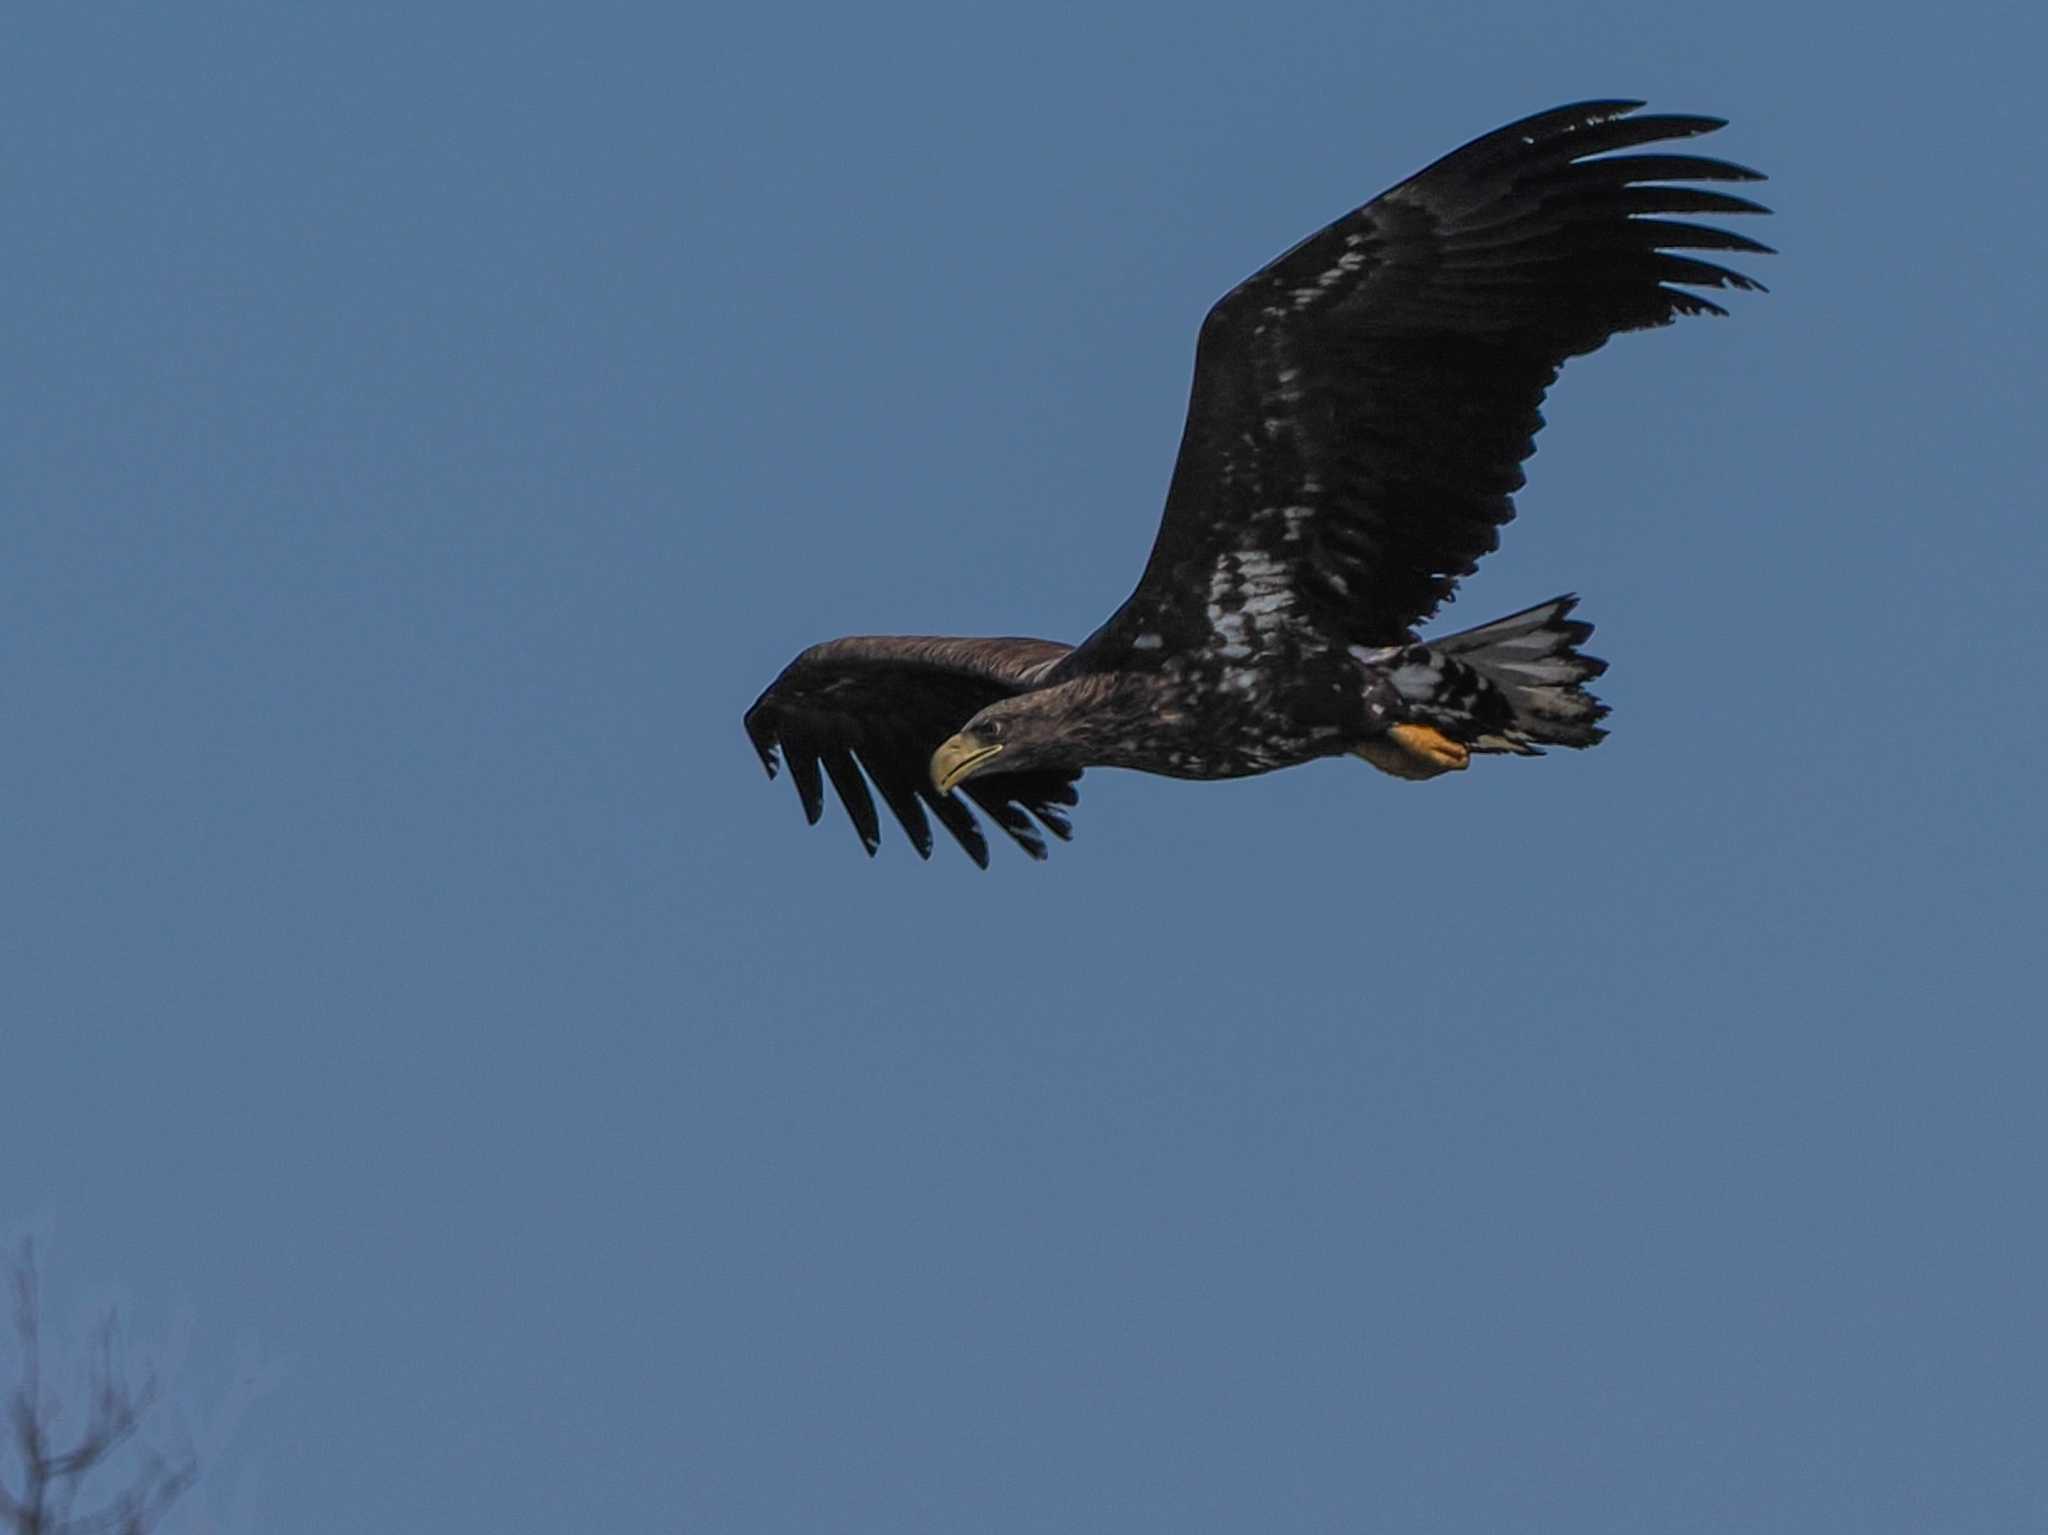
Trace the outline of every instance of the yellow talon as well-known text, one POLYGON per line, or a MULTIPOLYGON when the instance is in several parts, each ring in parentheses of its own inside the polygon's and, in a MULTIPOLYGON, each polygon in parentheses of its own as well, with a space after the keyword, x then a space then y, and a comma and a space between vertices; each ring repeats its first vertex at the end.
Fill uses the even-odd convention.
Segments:
POLYGON ((1380 770, 1393 776, 1415 781, 1430 779, 1446 772, 1465 769, 1469 763, 1469 749, 1428 725, 1405 723, 1390 727, 1384 738, 1365 743, 1355 749, 1355 754, 1380 770))

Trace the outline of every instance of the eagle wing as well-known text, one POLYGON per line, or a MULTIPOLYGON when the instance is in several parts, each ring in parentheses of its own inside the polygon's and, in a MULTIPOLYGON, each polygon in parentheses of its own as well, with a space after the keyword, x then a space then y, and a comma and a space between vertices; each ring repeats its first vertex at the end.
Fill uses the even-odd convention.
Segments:
POLYGON ((1535 115, 1471 142, 1296 246, 1215 304, 1200 333, 1189 413, 1161 527, 1137 591, 1076 654, 1068 671, 1144 664, 1144 652, 1202 652, 1240 660, 1306 625, 1341 644, 1401 644, 1497 543, 1542 420, 1538 407, 1565 358, 1595 350, 1618 331, 1662 325, 1681 315, 1726 312, 1686 287, 1757 289, 1750 278, 1677 250, 1769 251, 1734 232, 1665 218, 1670 214, 1766 212, 1752 201, 1688 182, 1761 180, 1748 169, 1693 155, 1612 153, 1723 127, 1715 117, 1633 114, 1643 103, 1599 100, 1535 115))
POLYGON ((810 823, 819 821, 823 805, 822 766, 871 857, 880 843, 880 825, 868 784, 870 780, 923 858, 930 858, 933 842, 927 811, 986 869, 990 853, 982 829, 959 795, 963 794, 1036 860, 1047 856, 1041 828, 1066 841, 1072 833, 1062 808, 1076 804, 1079 770, 982 774, 942 795, 929 779, 933 751, 983 707, 1030 688, 1073 647, 1041 639, 863 636, 833 640, 804 650, 747 711, 744 726, 770 777, 776 775, 780 748, 810 823))

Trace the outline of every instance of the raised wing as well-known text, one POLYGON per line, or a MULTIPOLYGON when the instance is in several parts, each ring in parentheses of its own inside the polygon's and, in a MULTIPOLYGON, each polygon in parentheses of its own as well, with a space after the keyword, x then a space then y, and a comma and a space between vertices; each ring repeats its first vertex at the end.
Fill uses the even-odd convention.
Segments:
POLYGON ((1720 118, 1633 114, 1642 102, 1581 102, 1529 118, 1475 140, 1305 241, 1221 299, 1202 326, 1186 430, 1156 543, 1135 594, 1074 656, 1074 668, 1110 668, 1191 650, 1239 660, 1312 631, 1325 643, 1401 644, 1496 544, 1541 422, 1540 401, 1565 358, 1594 350, 1615 333, 1723 309, 1686 287, 1758 288, 1748 277, 1677 250, 1769 251, 1748 237, 1664 215, 1766 212, 1751 201, 1689 182, 1760 180, 1758 173, 1713 159, 1666 153, 1619 155, 1612 152, 1716 130, 1720 118))
POLYGON ((1066 841, 1072 830, 1061 808, 1075 805, 1077 772, 989 773, 940 796, 929 779, 929 763, 935 749, 985 706, 1032 687, 1072 647, 1039 639, 863 636, 816 645, 801 653, 751 707, 743 720, 747 734, 771 778, 778 770, 778 749, 787 762, 809 822, 816 824, 823 810, 822 766, 871 857, 881 842, 879 821, 868 782, 879 792, 921 856, 929 859, 933 843, 927 810, 980 866, 988 867, 988 844, 962 793, 1036 860, 1048 853, 1041 828, 1066 841))

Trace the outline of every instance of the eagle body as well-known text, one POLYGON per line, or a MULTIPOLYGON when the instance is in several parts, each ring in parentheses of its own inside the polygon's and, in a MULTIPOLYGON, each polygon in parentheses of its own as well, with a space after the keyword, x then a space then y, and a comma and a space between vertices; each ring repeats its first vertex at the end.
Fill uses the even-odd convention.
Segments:
MULTIPOLYGON (((1325 647, 1309 653, 1277 652, 1271 665, 1202 666, 1187 658, 1172 658, 1155 670, 1106 674, 1115 706, 1092 713, 1080 730, 1092 736, 1088 758, 1075 766, 1115 766, 1177 778, 1202 780, 1250 776, 1353 750, 1401 717, 1398 695, 1385 678, 1357 658, 1325 647)), ((1069 699, 1050 696, 1033 704, 1065 709, 1069 699)))
POLYGON ((1382 733, 1396 717, 1390 690, 1349 657, 1327 650, 1303 657, 1290 669, 1239 667, 1222 670, 1214 687, 1202 668, 1178 667, 1161 678, 1160 733, 1131 753, 1143 770, 1184 779, 1220 779, 1255 775, 1346 752, 1382 733))
POLYGON ((934 819, 984 867, 988 846, 970 804, 1036 858, 1071 831, 1066 815, 1083 769, 1106 765, 1185 779, 1235 778, 1349 753, 1402 778, 1431 778, 1481 755, 1595 745, 1606 709, 1583 686, 1606 668, 1579 648, 1592 633, 1565 596, 1475 628, 1424 641, 1417 630, 1498 540, 1542 420, 1539 406, 1564 362, 1624 332, 1723 310, 1694 289, 1759 287, 1749 278, 1681 250, 1767 252, 1747 236, 1666 215, 1766 211, 1709 183, 1760 179, 1753 170, 1689 154, 1622 152, 1719 129, 1719 118, 1637 114, 1641 102, 1598 100, 1538 114, 1476 139, 1297 245, 1219 300, 1201 326, 1185 431, 1153 548, 1132 596, 1079 646, 1026 638, 857 636, 810 647, 792 662, 746 713, 745 730, 771 777, 786 760, 808 819, 818 820, 828 777, 870 854, 881 840, 873 787, 921 855, 929 857, 934 819))

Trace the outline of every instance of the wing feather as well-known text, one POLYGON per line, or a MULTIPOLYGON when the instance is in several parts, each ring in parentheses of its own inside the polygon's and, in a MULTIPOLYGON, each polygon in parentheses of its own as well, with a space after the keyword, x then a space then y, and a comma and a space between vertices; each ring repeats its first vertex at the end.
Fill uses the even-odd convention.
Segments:
POLYGON ((793 736, 787 740, 786 748, 790 770, 807 822, 815 826, 821 817, 823 808, 823 788, 817 753, 807 736, 793 736))
POLYGON ((880 827, 872 797, 860 770, 849 751, 835 750, 825 754, 824 763, 829 777, 865 849, 872 855, 880 844, 880 827))

